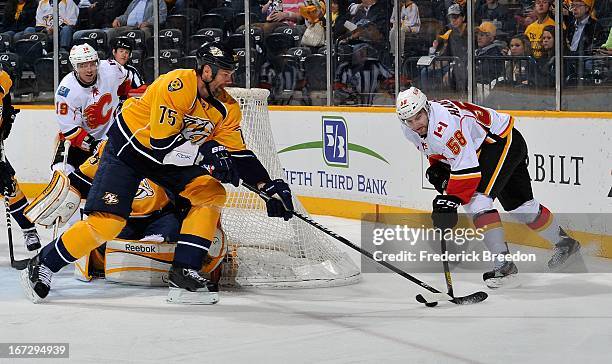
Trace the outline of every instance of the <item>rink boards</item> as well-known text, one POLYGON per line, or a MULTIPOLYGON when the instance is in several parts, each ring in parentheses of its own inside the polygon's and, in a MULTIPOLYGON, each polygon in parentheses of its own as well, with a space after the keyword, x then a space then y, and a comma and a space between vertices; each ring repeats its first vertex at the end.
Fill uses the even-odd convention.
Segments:
MULTIPOLYGON (((396 116, 391 108, 357 108, 271 107, 270 117, 278 154, 285 169, 284 177, 311 212, 344 217, 360 218, 362 213, 408 212, 428 210, 436 193, 424 177, 426 162, 410 142, 403 138, 396 116)), ((610 218, 594 219, 591 214, 607 214, 612 212, 612 150, 612 126, 610 113, 511 112, 516 118, 515 127, 521 131, 529 145, 529 169, 536 198, 555 212, 571 214, 573 230, 588 233, 582 237, 601 246, 601 255, 612 257, 610 218)), ((31 195, 42 189, 50 175, 49 166, 53 153, 57 127, 52 109, 25 108, 19 115, 7 143, 8 157, 17 172, 18 178, 26 194, 31 195)), ((509 225, 509 239, 532 246, 546 246, 534 236, 528 236, 509 225)))

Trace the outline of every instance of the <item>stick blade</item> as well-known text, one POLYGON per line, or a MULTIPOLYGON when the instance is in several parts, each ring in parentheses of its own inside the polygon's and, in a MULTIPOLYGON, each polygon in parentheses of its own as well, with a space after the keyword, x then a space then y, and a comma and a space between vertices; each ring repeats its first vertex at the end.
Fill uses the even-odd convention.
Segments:
POLYGON ((434 294, 425 294, 427 295, 420 294, 416 296, 416 300, 420 303, 422 303, 430 307, 434 307, 437 302, 445 301, 449 301, 456 304, 461 305, 466 305, 478 303, 483 301, 488 298, 488 294, 484 292, 480 291, 466 296, 456 297, 451 297, 446 294, 442 293, 434 294))
POLYGON ((450 301, 456 304, 463 305, 473 304, 481 302, 487 299, 488 298, 488 294, 482 291, 479 291, 466 296, 460 297, 456 297, 452 300, 450 301))
POLYGON ((11 267, 15 268, 17 270, 23 270, 27 267, 29 260, 30 259, 26 259, 22 260, 15 260, 11 262, 11 267))

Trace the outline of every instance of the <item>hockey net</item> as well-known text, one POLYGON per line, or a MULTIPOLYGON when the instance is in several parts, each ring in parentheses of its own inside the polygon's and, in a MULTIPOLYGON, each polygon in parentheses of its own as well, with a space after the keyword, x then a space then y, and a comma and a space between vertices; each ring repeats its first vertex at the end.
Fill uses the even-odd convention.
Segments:
MULTIPOLYGON (((265 203, 260 197, 241 186, 237 188, 227 184, 228 200, 222 214, 221 221, 229 246, 227 258, 223 266, 221 283, 226 285, 249 286, 268 288, 307 288, 337 286, 355 283, 360 279, 360 271, 346 253, 341 252, 328 237, 315 228, 296 218, 286 221, 280 218, 271 218, 267 216, 265 203)), ((254 152, 273 178, 283 178, 283 171, 277 153, 269 119, 267 103, 269 91, 262 89, 227 88, 229 92, 240 104, 243 116, 241 126, 244 139, 248 148, 254 152)), ((296 211, 307 213, 295 195, 293 201, 296 211)))

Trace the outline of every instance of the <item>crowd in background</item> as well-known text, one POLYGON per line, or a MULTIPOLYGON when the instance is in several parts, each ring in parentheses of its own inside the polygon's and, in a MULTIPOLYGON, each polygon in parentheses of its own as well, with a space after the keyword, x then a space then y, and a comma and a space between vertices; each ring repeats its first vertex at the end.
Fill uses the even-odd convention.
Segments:
MULTIPOLYGON (((467 92, 468 57, 467 4, 465 0, 399 0, 399 20, 396 25, 394 0, 251 0, 251 86, 271 89, 271 103, 298 104, 324 104, 326 84, 326 6, 330 7, 333 90, 334 104, 357 105, 392 104, 397 71, 401 90, 412 84, 432 93, 463 95, 467 92), (394 58, 399 49, 400 69, 394 70, 394 58)), ((543 90, 555 87, 555 38, 554 3, 548 0, 474 0, 474 28, 475 82, 484 97, 505 87, 543 90)), ((83 42, 92 43, 103 57, 110 57, 110 40, 125 35, 135 41, 130 61, 144 76, 145 82, 153 81, 153 0, 59 0, 59 58, 65 57, 71 46, 83 42)), ((192 51, 207 40, 222 40, 231 45, 243 59, 234 79, 237 86, 245 86, 244 1, 157 0, 159 7, 160 37, 160 72, 193 65, 192 51)), ((563 0, 562 16, 563 83, 569 86, 586 83, 603 87, 612 82, 608 77, 610 63, 606 56, 612 55, 610 0, 563 0)), ((0 28, 0 61, 23 81, 22 93, 40 94, 46 72, 37 58, 51 58, 55 50, 51 41, 53 33, 53 0, 6 0, 2 6, 4 11, 0 28)), ((64 75, 70 69, 59 69, 64 75)))

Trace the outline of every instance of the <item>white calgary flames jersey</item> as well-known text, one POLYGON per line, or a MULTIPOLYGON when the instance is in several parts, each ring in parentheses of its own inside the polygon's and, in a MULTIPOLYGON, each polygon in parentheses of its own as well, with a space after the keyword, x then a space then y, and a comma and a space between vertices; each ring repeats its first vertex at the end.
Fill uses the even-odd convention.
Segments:
POLYGON ((425 154, 431 163, 442 162, 450 165, 451 175, 446 191, 450 195, 458 196, 464 203, 468 203, 479 184, 481 176, 478 158, 478 153, 483 143, 495 143, 506 137, 512 131, 514 120, 510 115, 496 112, 495 110, 465 102, 442 100, 440 101, 430 101, 429 123, 427 135, 424 139, 401 122, 401 126, 405 137, 415 144, 418 150, 425 154))
POLYGON ((90 86, 84 86, 72 72, 65 76, 59 84, 55 97, 55 108, 60 131, 65 138, 70 140, 85 132, 97 140, 102 139, 106 134, 112 123, 112 116, 120 101, 119 96, 127 92, 127 88, 130 82, 127 71, 115 61, 101 60, 98 66, 98 74, 96 82, 90 86))

